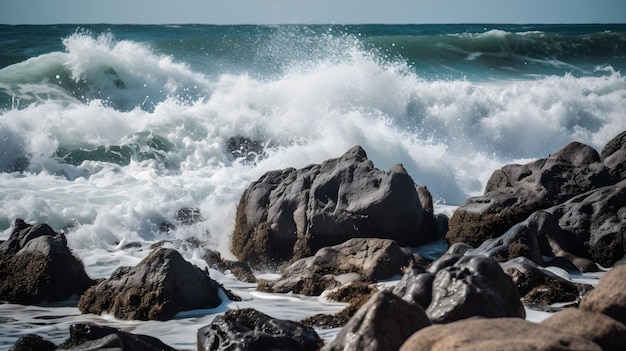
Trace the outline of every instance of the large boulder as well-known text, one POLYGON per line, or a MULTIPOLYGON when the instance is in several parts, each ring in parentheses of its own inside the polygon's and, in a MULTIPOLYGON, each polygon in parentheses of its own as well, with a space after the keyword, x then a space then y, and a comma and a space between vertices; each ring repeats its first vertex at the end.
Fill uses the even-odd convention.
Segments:
POLYGON ((387 279, 402 273, 402 267, 408 266, 413 259, 413 255, 408 251, 403 250, 395 241, 387 239, 361 238, 355 238, 338 245, 322 248, 313 256, 300 259, 282 270, 281 278, 273 282, 264 282, 264 289, 276 293, 283 293, 292 292, 307 295, 319 295, 325 290, 341 286, 342 280, 337 277, 351 272, 356 274, 352 279, 376 280, 387 279))
POLYGON ((505 166, 493 173, 486 186, 484 195, 470 198, 455 211, 449 222, 449 228, 446 238, 450 243, 464 242, 476 247, 487 239, 500 236, 515 224, 523 221, 533 212, 559 204, 579 194, 598 188, 615 183, 615 179, 610 176, 597 151, 591 147, 577 142, 572 142, 548 157, 523 165, 514 164, 505 166))
POLYGON ((319 349, 323 342, 314 329, 293 321, 276 319, 250 308, 235 310, 229 310, 224 315, 215 317, 212 323, 199 329, 197 333, 197 349, 210 351, 242 350, 240 351, 266 350, 287 351, 291 350, 314 351, 319 349))
POLYGON ((608 168, 610 175, 618 181, 626 179, 626 130, 616 136, 605 145, 600 154, 603 164, 608 168))
POLYGON ((394 240, 401 246, 415 246, 437 240, 444 233, 437 233, 436 228, 440 228, 432 213, 432 200, 427 190, 416 185, 400 164, 387 171, 377 169, 361 147, 356 146, 339 158, 327 160, 321 164, 311 165, 301 169, 288 169, 268 172, 248 187, 243 194, 237 208, 235 228, 232 237, 232 252, 241 260, 256 268, 278 265, 315 254, 320 248, 339 244, 351 238, 360 237, 388 238, 394 240))
POLYGON ((464 350, 498 351, 502 350, 521 351, 527 350, 544 351, 600 351, 602 347, 583 337, 564 332, 518 318, 473 318, 442 325, 433 325, 420 330, 415 333, 401 346, 400 351, 431 351, 464 350))
POLYGON ((80 295, 88 288, 95 283, 86 273, 82 262, 74 256, 69 248, 64 234, 55 232, 51 227, 46 224, 30 225, 18 218, 14 223, 12 233, 8 239, 0 244, 0 301, 7 301, 13 303, 30 304, 65 300, 75 295, 80 295))
POLYGON ((81 312, 98 314, 105 313, 110 313, 121 319, 154 320, 164 320, 171 319, 177 313, 181 311, 203 308, 214 308, 222 302, 217 292, 221 289, 218 283, 211 279, 208 273, 186 261, 176 250, 161 248, 152 252, 135 267, 120 267, 113 272, 110 278, 103 281, 87 290, 80 300, 78 306, 81 312))
POLYGON ((603 276, 600 279, 595 289, 589 293, 585 295, 581 301, 579 306, 581 310, 602 313, 626 325, 626 265, 621 265, 612 269, 603 276))
POLYGON ((397 350, 407 338, 415 332, 431 324, 422 307, 405 301, 389 291, 384 290, 372 296, 347 323, 328 347, 326 351, 353 350, 367 350, 393 351, 397 350))
POLYGON ((443 256, 425 271, 418 267, 411 267, 405 271, 405 275, 400 283, 392 290, 405 300, 422 305, 433 323, 446 323, 475 316, 492 317, 525 317, 525 311, 520 299, 517 289, 512 280, 503 270, 497 261, 483 256, 465 256, 448 254, 443 256))
POLYGON ((623 324, 604 314, 591 312, 575 308, 568 308, 551 316, 540 323, 541 325, 555 329, 565 333, 581 336, 592 341, 600 346, 604 351, 613 350, 623 350, 626 343, 626 326, 623 324))

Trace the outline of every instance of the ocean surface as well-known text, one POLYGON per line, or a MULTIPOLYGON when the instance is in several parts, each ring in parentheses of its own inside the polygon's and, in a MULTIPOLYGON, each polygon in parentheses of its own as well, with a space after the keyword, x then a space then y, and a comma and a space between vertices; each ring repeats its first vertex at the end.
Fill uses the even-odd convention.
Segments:
MULTIPOLYGON (((47 224, 66 234, 70 246, 83 261, 92 278, 108 277, 119 265, 134 265, 148 254, 147 246, 155 241, 196 236, 228 258, 236 207, 243 189, 267 171, 316 163, 338 156, 359 143, 378 168, 385 169, 401 162, 417 184, 428 186, 437 204, 437 210, 449 214, 469 196, 480 194, 493 171, 508 163, 523 163, 548 155, 574 139, 599 149, 626 126, 626 25, 472 25, 319 25, 251 26, 171 25, 167 26, 99 25, 0 26, 0 239, 8 238, 14 219, 47 224), (176 217, 181 208, 198 208, 203 220, 191 226, 181 226, 176 217), (253 142, 254 147, 231 148, 242 137, 253 142), (177 230, 161 231, 163 223, 176 224, 177 230), (126 248, 129 242, 142 243, 142 247, 126 248)), ((8 348, 21 334, 37 333, 57 343, 66 339, 69 324, 79 321, 94 321, 157 337, 179 349, 195 349, 195 331, 227 308, 253 307, 278 318, 300 319, 321 312, 334 313, 344 306, 324 299, 254 292, 254 284, 239 283, 230 275, 211 270, 212 277, 246 298, 244 302, 224 304, 215 310, 189 311, 168 322, 128 322, 109 316, 80 315, 73 300, 57 305, 27 306, 0 303, 0 349, 8 348)), ((192 249, 182 252, 187 259, 204 268, 202 250, 192 249)), ((319 331, 328 340, 337 330, 319 331)), ((529 310, 529 319, 541 319, 542 315, 529 310)))

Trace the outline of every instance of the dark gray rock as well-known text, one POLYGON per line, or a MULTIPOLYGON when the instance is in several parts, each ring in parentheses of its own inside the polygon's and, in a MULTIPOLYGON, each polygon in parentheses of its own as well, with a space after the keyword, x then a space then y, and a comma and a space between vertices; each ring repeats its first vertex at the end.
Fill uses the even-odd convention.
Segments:
POLYGON ((450 266, 444 267, 436 272, 432 285, 432 301, 425 311, 433 323, 446 323, 475 316, 480 316, 493 318, 498 317, 525 317, 525 311, 516 287, 511 279, 502 269, 497 261, 483 256, 463 256, 450 266))
POLYGON ((415 332, 430 325, 429 320, 421 306, 403 300, 389 291, 384 290, 371 297, 348 322, 342 329, 326 350, 330 351, 349 350, 361 350, 365 351, 372 350, 386 351, 397 350, 405 340, 415 332))
POLYGON ((0 243, 0 300, 13 303, 30 304, 65 300, 75 295, 79 295, 96 282, 87 276, 82 262, 74 256, 68 247, 64 234, 58 234, 46 224, 29 225, 20 219, 16 219, 12 232, 8 240, 0 243))
POLYGON ((626 325, 626 265, 621 265, 612 269, 601 277, 595 289, 584 296, 579 305, 580 310, 602 313, 626 325))
POLYGON ((125 332, 119 330, 115 328, 90 324, 75 324, 70 326, 70 336, 63 344, 59 345, 58 350, 76 351, 99 350, 144 351, 176 351, 173 348, 165 344, 158 339, 150 336, 125 332))
POLYGON ((548 157, 523 165, 508 165, 493 173, 486 186, 484 195, 470 198, 456 210, 449 222, 449 230, 445 238, 451 243, 464 242, 477 248, 485 240, 500 236, 515 224, 523 221, 533 212, 554 206, 585 192, 612 184, 614 180, 610 175, 607 168, 603 164, 597 151, 589 146, 574 141, 548 157))
POLYGON ((421 267, 416 265, 412 265, 406 269, 400 282, 394 286, 393 293, 401 297, 406 301, 419 304, 421 306, 425 309, 429 306, 432 300, 432 285, 435 277, 434 273, 427 272, 421 267))
POLYGON ((320 248, 339 244, 351 238, 360 237, 372 237, 392 239, 402 246, 415 246, 437 240, 443 234, 436 232, 436 222, 430 209, 425 209, 422 205, 432 203, 426 196, 428 190, 417 187, 401 164, 386 171, 376 169, 361 147, 356 146, 339 158, 327 160, 321 164, 313 165, 297 170, 292 168, 267 173, 248 187, 242 196, 237 209, 235 228, 232 238, 232 253, 255 269, 278 265, 315 254, 320 248))
POLYGON ((408 266, 413 260, 413 254, 399 247, 395 241, 387 239, 355 238, 338 245, 322 248, 314 256, 301 259, 282 270, 281 278, 274 282, 267 282, 264 290, 280 293, 291 292, 308 295, 318 295, 325 290, 337 287, 341 285, 336 276, 347 273, 358 273, 358 279, 373 280, 387 279, 402 273, 402 267, 408 266))
POLYGON ((8 351, 52 351, 56 350, 56 345, 49 341, 42 338, 41 336, 33 334, 29 334, 19 338, 13 346, 8 351))
POLYGON ((322 341, 314 329, 293 321, 276 319, 255 310, 247 308, 238 310, 229 310, 224 315, 216 317, 212 323, 198 330, 197 337, 197 350, 215 351, 226 350, 239 350, 243 351, 250 350, 279 350, 289 351, 294 350, 311 351, 318 350, 322 345, 322 341))
POLYGON ((238 261, 224 260, 219 252, 207 249, 204 259, 207 264, 213 268, 218 270, 224 273, 228 270, 239 280, 245 282, 253 283, 258 282, 253 272, 249 266, 244 262, 238 261))
POLYGON ((626 179, 626 131, 624 131, 608 142, 602 150, 600 155, 603 163, 608 169, 610 174, 616 181, 620 181, 626 179))
POLYGON ((216 307, 222 302, 217 292, 221 288, 218 283, 212 280, 207 272, 202 270, 188 262, 175 250, 161 248, 154 251, 143 260, 136 267, 121 267, 112 273, 111 277, 90 288, 81 298, 78 305, 81 312, 99 314, 106 312, 113 314, 117 317, 123 319, 154 320, 165 320, 170 319, 178 312, 187 310, 216 307))

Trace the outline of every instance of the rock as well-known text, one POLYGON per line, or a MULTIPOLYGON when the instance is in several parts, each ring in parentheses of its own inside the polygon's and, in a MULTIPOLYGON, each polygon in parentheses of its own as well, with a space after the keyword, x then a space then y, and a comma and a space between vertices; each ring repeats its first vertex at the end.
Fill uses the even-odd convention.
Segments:
POLYGON ((238 137, 230 137, 227 141, 226 145, 227 151, 231 154, 234 159, 242 161, 245 164, 253 164, 267 157, 267 153, 265 150, 267 143, 262 141, 250 139, 245 137, 240 136, 238 137))
POLYGON ((14 223, 12 232, 9 239, 0 244, 0 300, 13 303, 32 304, 44 302, 63 301, 73 296, 82 294, 85 290, 95 283, 86 273, 82 262, 74 256, 69 248, 64 234, 58 234, 46 224, 30 225, 18 218, 14 223))
POLYGON ((610 175, 614 178, 616 182, 626 179, 626 131, 623 131, 607 143, 602 150, 600 155, 603 163, 608 169, 610 175))
POLYGON ((400 246, 416 246, 437 240, 443 233, 436 233, 434 217, 421 204, 429 202, 418 194, 428 190, 418 188, 402 166, 398 165, 386 171, 376 169, 361 147, 356 146, 339 158, 327 160, 321 164, 312 165, 297 170, 292 168, 268 172, 246 189, 237 208, 235 228, 232 237, 232 251, 238 259, 247 263, 253 268, 264 268, 268 266, 275 266, 315 254, 320 248, 339 244, 354 237, 375 237, 395 240, 400 246))
POLYGON ((176 250, 160 248, 154 251, 134 267, 120 267, 112 273, 111 277, 90 288, 80 299, 78 306, 82 313, 110 313, 121 319, 156 320, 164 320, 171 319, 177 313, 181 311, 203 308, 214 308, 222 302, 217 293, 221 286, 210 278, 208 272, 204 271, 184 260, 176 250))
POLYGON ((430 325, 429 320, 421 306, 404 301, 389 291, 383 290, 374 295, 349 321, 342 329, 326 350, 330 351, 345 350, 378 350, 382 351, 389 350, 397 350, 402 343, 414 332, 430 325))
POLYGON ((220 272, 224 273, 228 270, 239 280, 244 282, 255 283, 257 282, 257 280, 249 266, 245 262, 237 261, 224 260, 219 252, 211 250, 207 250, 204 258, 208 265, 215 269, 219 270, 220 272))
POLYGON ((432 285, 435 277, 435 273, 426 272, 422 267, 415 265, 410 265, 406 270, 400 282, 394 286, 393 293, 401 297, 406 301, 418 304, 424 308, 428 308, 432 300, 432 285))
POLYGON ((19 338, 13 346, 8 351, 52 351, 56 350, 56 345, 49 341, 42 338, 41 336, 33 334, 29 334, 19 338))
POLYGON ((276 319, 250 308, 236 310, 229 310, 224 315, 215 317, 212 323, 199 329, 197 335, 197 350, 215 351, 226 350, 295 350, 312 351, 317 350, 321 347, 323 342, 314 329, 293 321, 276 319))
POLYGON ((598 345, 582 337, 563 332, 518 318, 473 318, 442 325, 435 325, 422 329, 415 333, 400 347, 399 351, 433 351, 456 350, 470 350, 493 351, 507 350, 564 351, 598 351, 602 350, 598 345))
POLYGON ((64 343, 59 346, 59 350, 77 351, 90 350, 119 350, 166 351, 176 351, 173 348, 165 344, 158 339, 150 336, 125 332, 119 330, 115 328, 90 324, 75 324, 70 326, 70 336, 64 343))
POLYGON ((577 196, 562 204, 551 208, 546 211, 554 214, 559 220, 559 226, 569 234, 579 247, 583 247, 590 258, 604 267, 610 267, 626 255, 626 179, 616 184, 600 188, 577 196))
POLYGON ((279 293, 292 292, 307 295, 318 295, 325 290, 331 289, 342 285, 337 276, 349 273, 356 273, 359 279, 374 280, 387 279, 401 273, 402 267, 407 266, 413 259, 413 254, 399 247, 397 243, 389 239, 355 238, 338 245, 322 248, 314 256, 301 259, 282 270, 281 278, 274 282, 267 284, 268 291, 279 293))
POLYGON ((518 257, 514 259, 501 264, 502 268, 512 279, 524 303, 529 304, 549 305, 559 302, 576 302, 588 291, 594 289, 589 285, 573 283, 556 275, 551 272, 540 267, 525 257, 518 257))
POLYGON ((325 296, 331 300, 349 303, 344 309, 334 315, 319 314, 303 319, 302 323, 308 326, 324 328, 334 328, 343 326, 378 290, 375 286, 363 281, 356 281, 329 293, 325 296))
POLYGON ((592 341, 600 346, 604 351, 613 350, 622 350, 626 344, 626 326, 610 317, 603 314, 586 311, 575 308, 567 308, 562 311, 557 313, 542 321, 541 325, 555 329, 565 333, 580 336, 592 341))
POLYGON ((598 152, 589 146, 576 142, 572 142, 550 156, 524 165, 507 165, 493 173, 486 186, 484 195, 470 198, 455 211, 449 222, 449 230, 445 238, 451 243, 464 242, 475 247, 479 246, 483 241, 500 236, 515 224, 523 221, 532 213, 561 203, 577 195, 614 183, 607 169, 602 163, 598 152))
POLYGON ((602 313, 626 325, 626 291, 625 287, 626 277, 626 265, 620 265, 608 271, 605 275, 601 277, 595 289, 584 296, 581 301, 579 306, 580 310, 602 313))
POLYGON ((525 311, 516 288, 511 279, 502 269, 497 261, 483 256, 463 256, 451 265, 438 269, 432 283, 432 299, 425 311, 433 323, 446 323, 475 316, 480 316, 493 318, 498 317, 516 317, 525 318, 525 311))

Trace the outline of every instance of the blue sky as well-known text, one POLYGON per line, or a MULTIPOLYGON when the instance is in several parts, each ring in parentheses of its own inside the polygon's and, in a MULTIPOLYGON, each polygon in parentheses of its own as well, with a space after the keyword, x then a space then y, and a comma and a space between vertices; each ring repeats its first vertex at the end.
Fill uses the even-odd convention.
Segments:
POLYGON ((39 24, 70 23, 74 24, 105 23, 159 24, 170 23, 247 24, 334 23, 338 24, 361 23, 584 23, 626 23, 626 0, 384 0, 319 0, 315 1, 289 0, 1 0, 0 24, 39 24))

